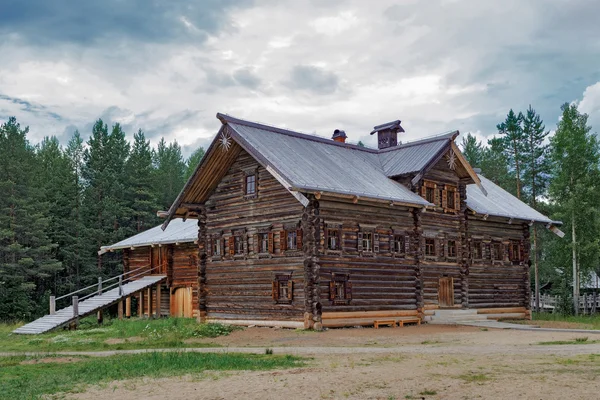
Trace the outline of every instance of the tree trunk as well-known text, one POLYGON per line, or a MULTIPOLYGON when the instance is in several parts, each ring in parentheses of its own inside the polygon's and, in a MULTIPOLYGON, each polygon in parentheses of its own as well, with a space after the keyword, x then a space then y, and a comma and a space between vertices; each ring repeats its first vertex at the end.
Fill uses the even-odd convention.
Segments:
POLYGON ((579 295, 578 268, 577 261, 576 236, 575 215, 573 210, 572 215, 572 257, 573 279, 573 300, 575 315, 579 315, 579 295))

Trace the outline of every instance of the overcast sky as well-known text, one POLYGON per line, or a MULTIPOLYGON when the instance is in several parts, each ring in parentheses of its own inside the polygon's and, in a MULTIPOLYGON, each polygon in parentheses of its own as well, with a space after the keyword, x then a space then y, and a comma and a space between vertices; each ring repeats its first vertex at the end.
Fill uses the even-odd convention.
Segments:
POLYGON ((525 110, 530 103, 540 113, 548 129, 554 129, 562 103, 577 101, 600 131, 600 3, 593 1, 555 0, 524 1, 436 0, 421 1, 349 0, 320 1, 174 0, 167 1, 125 0, 0 0, 0 122, 14 115, 22 125, 30 125, 30 141, 37 142, 45 135, 55 135, 65 144, 76 127, 87 139, 94 119, 123 123, 130 138, 141 127, 155 145, 160 137, 179 141, 187 155, 199 145, 206 145, 220 127, 216 112, 329 137, 335 128, 345 129, 351 141, 377 146, 368 133, 373 126, 400 118, 406 131, 403 141, 456 129, 483 137, 491 136, 510 108, 525 110))

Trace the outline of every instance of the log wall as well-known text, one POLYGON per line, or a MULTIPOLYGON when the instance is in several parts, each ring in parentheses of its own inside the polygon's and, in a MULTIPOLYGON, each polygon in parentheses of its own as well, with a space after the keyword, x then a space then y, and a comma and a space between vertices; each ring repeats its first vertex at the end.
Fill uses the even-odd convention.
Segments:
MULTIPOLYGON (((415 248, 410 245, 413 232, 413 213, 409 208, 379 204, 371 204, 360 201, 356 204, 331 199, 327 200, 321 199, 320 204, 320 214, 321 218, 319 252, 319 290, 324 319, 324 326, 332 326, 325 316, 335 313, 344 313, 351 319, 370 311, 391 311, 408 311, 405 315, 417 315, 418 285, 415 248), (351 299, 345 303, 332 300, 330 296, 332 276, 336 274, 347 275, 351 285, 351 299), (328 250, 325 231, 332 226, 341 226, 342 250, 328 250), (371 231, 373 240, 372 251, 359 250, 359 234, 371 231), (402 255, 393 250, 393 234, 400 235, 405 238, 405 249, 402 255)), ((352 324, 360 324, 358 320, 352 324)))
POLYGON ((238 319, 250 321, 303 321, 305 308, 304 299, 303 249, 285 250, 280 232, 291 227, 299 230, 303 211, 303 206, 267 171, 263 168, 247 153, 243 150, 205 204, 206 224, 200 231, 206 231, 207 237, 200 237, 200 257, 206 253, 206 265, 203 287, 207 320, 229 320, 238 319), (209 237, 221 239, 240 233, 244 244, 244 254, 230 255, 225 245, 221 255, 211 254, 209 237), (277 303, 272 297, 273 283, 276 274, 292 275, 293 285, 293 298, 290 304, 277 303), (247 171, 257 171, 257 198, 245 198, 244 193, 244 178, 247 171), (258 253, 257 235, 259 231, 272 233, 272 252, 258 253))

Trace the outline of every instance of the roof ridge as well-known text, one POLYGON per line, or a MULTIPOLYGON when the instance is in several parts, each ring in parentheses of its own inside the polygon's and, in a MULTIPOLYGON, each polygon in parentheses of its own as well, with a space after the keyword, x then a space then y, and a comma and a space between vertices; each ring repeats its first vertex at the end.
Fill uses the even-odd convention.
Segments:
POLYGON ((229 115, 218 112, 215 116, 224 124, 229 123, 233 123, 266 130, 291 136, 303 139, 315 141, 334 146, 369 152, 369 153, 378 154, 406 148, 435 141, 455 138, 459 133, 458 129, 431 136, 384 149, 375 149, 368 147, 364 147, 349 143, 341 143, 317 135, 299 132, 262 123, 255 122, 237 118, 229 115))
POLYGON ((331 139, 311 134, 303 133, 266 124, 239 119, 228 115, 227 114, 217 113, 217 117, 223 124, 230 123, 238 124, 279 133, 298 138, 309 140, 339 147, 368 152, 375 154, 379 153, 379 150, 368 147, 364 147, 354 144, 337 142, 331 139))

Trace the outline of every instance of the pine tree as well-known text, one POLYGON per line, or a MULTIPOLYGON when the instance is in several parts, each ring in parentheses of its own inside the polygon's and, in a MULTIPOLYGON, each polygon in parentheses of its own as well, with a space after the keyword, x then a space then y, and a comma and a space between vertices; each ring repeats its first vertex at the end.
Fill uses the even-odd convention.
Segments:
POLYGON ((167 145, 163 137, 161 138, 155 154, 155 163, 156 171, 155 188, 160 207, 164 210, 169 209, 171 205, 183 187, 185 182, 185 176, 186 166, 181 153, 181 148, 176 141, 167 145))
POLYGON ((84 187, 82 173, 84 166, 84 151, 83 140, 80 135, 79 131, 76 130, 73 135, 68 144, 65 153, 69 163, 71 173, 69 185, 72 189, 67 200, 72 206, 70 223, 72 230, 72 246, 65 250, 70 253, 66 260, 71 264, 71 269, 75 275, 72 279, 74 286, 78 288, 81 287, 81 274, 80 269, 82 265, 91 264, 89 258, 85 252, 85 227, 83 223, 82 203, 84 187))
POLYGON ((473 167, 481 167, 481 165, 483 158, 484 149, 482 143, 477 141, 476 137, 467 132, 467 135, 463 137, 461 145, 463 154, 469 164, 473 167))
MULTIPOLYGON (((571 253, 573 298, 575 311, 578 312, 579 290, 580 286, 579 277, 581 272, 588 272, 597 265, 599 259, 598 236, 598 206, 600 198, 598 185, 599 179, 598 167, 599 159, 599 146, 595 135, 590 133, 591 129, 587 124, 588 115, 579 113, 576 105, 564 104, 561 109, 562 115, 555 134, 551 140, 551 156, 553 163, 553 177, 550 184, 549 193, 553 201, 557 203, 559 209, 556 216, 565 222, 566 238, 570 239, 570 247, 565 240, 556 245, 562 247, 562 254, 571 253)), ((569 271, 564 269, 564 264, 559 264, 554 267, 563 270, 563 276, 569 276, 569 271)))
POLYGON ((141 129, 134 136, 134 141, 129 159, 126 166, 127 170, 127 177, 130 183, 127 191, 129 196, 128 200, 131 211, 132 223, 132 230, 137 233, 152 227, 158 222, 156 215, 159 207, 153 185, 155 173, 154 169, 150 145, 141 129))
POLYGON ((499 186, 513 194, 515 194, 515 189, 513 175, 509 170, 508 162, 505 150, 505 142, 503 138, 494 137, 488 140, 488 146, 484 148, 481 161, 481 167, 483 175, 499 186))
POLYGON ((46 304, 39 300, 44 298, 50 288, 50 280, 62 266, 53 256, 57 246, 50 241, 46 233, 48 229, 48 204, 45 200, 43 191, 37 186, 35 176, 39 170, 35 164, 35 153, 26 138, 28 128, 22 129, 13 116, 6 123, 0 126, 0 200, 0 320, 28 319, 41 313, 46 304))
POLYGON ((504 151, 508 165, 510 170, 514 171, 514 176, 516 184, 516 194, 517 198, 521 199, 522 176, 523 150, 524 142, 525 144, 522 124, 523 116, 520 112, 517 116, 511 108, 505 120, 505 121, 497 125, 497 128, 502 137, 504 144, 504 151))
POLYGON ((203 147, 199 147, 187 160, 186 163, 187 167, 185 177, 185 181, 187 181, 191 176, 197 167, 204 156, 205 155, 205 151, 203 147))
MULTIPOLYGON (((545 141, 550 132, 545 130, 545 127, 541 118, 530 105, 523 119, 523 138, 524 140, 522 172, 523 170, 523 194, 533 208, 538 209, 538 198, 546 195, 551 167, 550 160, 548 156, 548 145, 545 141)), ((539 311, 539 260, 541 256, 541 252, 537 225, 533 225, 533 249, 534 278, 536 311, 539 311)))

